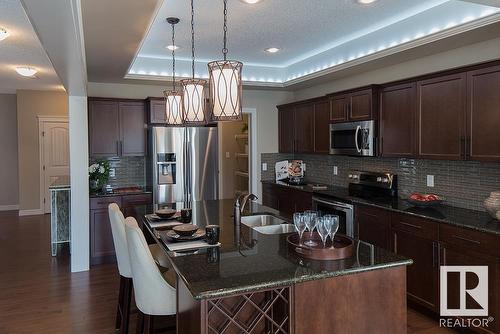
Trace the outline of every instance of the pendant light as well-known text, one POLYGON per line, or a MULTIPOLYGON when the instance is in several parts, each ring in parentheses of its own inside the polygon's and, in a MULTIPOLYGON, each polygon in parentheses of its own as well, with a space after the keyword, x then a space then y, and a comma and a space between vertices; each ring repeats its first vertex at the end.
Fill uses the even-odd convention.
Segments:
POLYGON ((223 60, 215 61, 208 63, 210 100, 211 104, 211 119, 214 121, 225 121, 242 120, 242 87, 241 74, 243 65, 241 61, 227 60, 227 0, 223 0, 224 12, 223 49, 222 48, 223 60))
MULTIPOLYGON (((176 91, 175 70, 175 47, 172 47, 172 62, 173 66, 172 75, 173 80, 172 85, 172 90, 168 91, 164 91, 164 95, 166 103, 166 125, 182 125, 182 91, 176 91)), ((175 46, 175 25, 179 22, 179 18, 170 17, 166 19, 172 28, 172 45, 175 46)))
POLYGON ((206 119, 205 90, 206 80, 195 78, 195 44, 194 21, 194 0, 191 0, 191 36, 192 58, 192 78, 181 80, 181 82, 183 89, 182 103, 183 107, 183 123, 186 125, 202 125, 206 123, 206 119))

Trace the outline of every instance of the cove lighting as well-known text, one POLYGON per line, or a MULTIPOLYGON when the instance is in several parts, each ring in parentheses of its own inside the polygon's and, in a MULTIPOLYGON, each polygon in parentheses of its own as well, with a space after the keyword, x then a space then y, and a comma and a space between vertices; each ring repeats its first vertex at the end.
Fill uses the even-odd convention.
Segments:
POLYGON ((243 2, 249 4, 255 4, 261 1, 262 0, 240 0, 243 2))
POLYGON ((167 45, 166 48, 171 51, 174 51, 179 49, 179 46, 175 45, 167 45))
POLYGON ((378 0, 357 0, 358 3, 364 5, 366 5, 374 3, 374 2, 378 0))

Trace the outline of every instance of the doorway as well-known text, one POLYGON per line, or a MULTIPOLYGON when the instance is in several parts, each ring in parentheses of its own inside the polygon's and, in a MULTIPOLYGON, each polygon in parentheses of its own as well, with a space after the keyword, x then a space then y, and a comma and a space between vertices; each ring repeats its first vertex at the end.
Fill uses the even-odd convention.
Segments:
POLYGON ((219 123, 219 198, 223 199, 234 198, 240 195, 255 192, 253 184, 254 175, 254 171, 253 163, 255 159, 253 140, 253 134, 255 130, 255 114, 253 109, 243 109, 243 120, 234 122, 225 122, 219 123))
POLYGON ((59 177, 69 177, 70 173, 69 162, 69 125, 68 118, 62 117, 39 117, 39 132, 40 154, 40 206, 43 213, 50 213, 51 206, 49 186, 59 177))

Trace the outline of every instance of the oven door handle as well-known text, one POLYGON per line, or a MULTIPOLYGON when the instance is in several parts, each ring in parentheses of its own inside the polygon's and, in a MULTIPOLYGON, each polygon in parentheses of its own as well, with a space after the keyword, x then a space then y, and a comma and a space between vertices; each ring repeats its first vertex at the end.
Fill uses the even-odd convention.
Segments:
POLYGON ((361 153, 362 150, 361 149, 359 146, 358 140, 358 136, 360 129, 361 131, 361 126, 358 125, 356 128, 355 137, 355 141, 356 149, 358 153, 361 153))
POLYGON ((316 202, 331 206, 334 206, 346 209, 353 210, 353 206, 349 204, 333 201, 327 201, 314 197, 312 202, 316 202))

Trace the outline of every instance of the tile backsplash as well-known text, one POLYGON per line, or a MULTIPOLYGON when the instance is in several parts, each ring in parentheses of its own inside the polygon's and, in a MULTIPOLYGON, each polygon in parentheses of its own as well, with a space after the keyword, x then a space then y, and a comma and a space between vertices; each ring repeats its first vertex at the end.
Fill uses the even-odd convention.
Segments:
POLYGON ((265 153, 261 155, 261 163, 268 163, 268 170, 261 174, 262 180, 274 179, 274 163, 281 160, 298 159, 303 160, 306 164, 306 170, 305 174, 308 181, 328 184, 344 187, 348 187, 348 172, 354 170, 377 171, 384 171, 398 174, 398 186, 399 196, 403 198, 414 192, 435 193, 445 197, 446 204, 473 210, 485 211, 483 204, 484 199, 488 197, 491 191, 500 190, 500 163, 486 163, 471 161, 454 161, 384 158, 363 158, 323 155, 302 155, 265 153), (426 187, 427 175, 434 175, 434 187, 426 187), (338 167, 338 175, 334 175, 334 166, 338 167))
POLYGON ((115 176, 111 175, 107 183, 113 188, 137 186, 144 188, 146 187, 146 157, 117 157, 115 158, 107 158, 110 164, 110 166, 115 172, 115 176))

